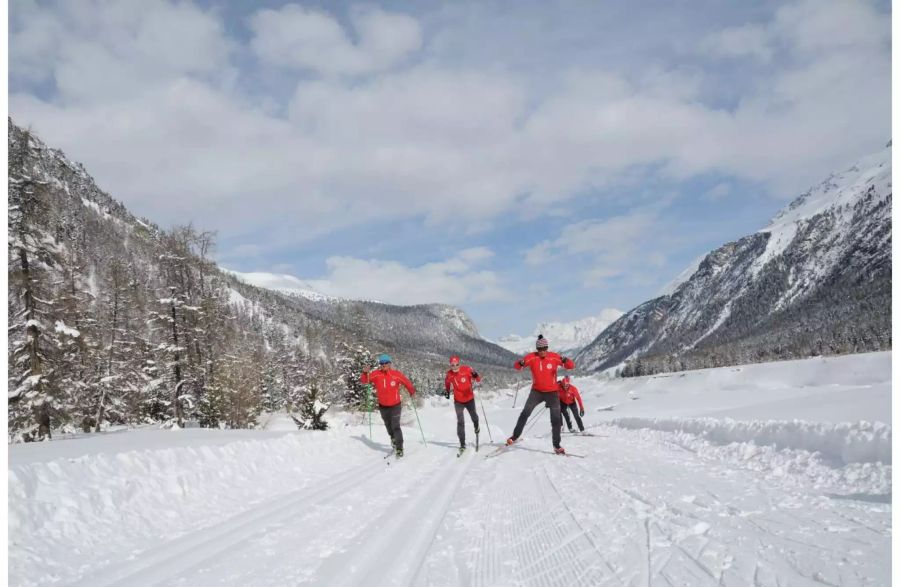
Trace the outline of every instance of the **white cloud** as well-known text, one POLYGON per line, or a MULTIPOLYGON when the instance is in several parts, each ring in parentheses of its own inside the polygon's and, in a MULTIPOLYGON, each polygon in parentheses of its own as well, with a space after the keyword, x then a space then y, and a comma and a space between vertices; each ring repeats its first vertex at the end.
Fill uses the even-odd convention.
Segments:
POLYGON ((732 185, 726 182, 720 182, 711 188, 704 194, 704 198, 713 201, 720 200, 731 194, 732 190, 732 185))
POLYGON ((742 26, 726 28, 709 34, 700 42, 700 49, 704 52, 716 56, 733 58, 746 57, 752 57, 767 62, 772 58, 774 51, 771 33, 767 28, 760 25, 746 25, 742 26))
POLYGON ((462 304, 472 302, 484 302, 510 299, 510 295, 495 272, 483 268, 481 264, 494 254, 484 246, 461 250, 453 258, 412 267, 396 261, 368 260, 342 256, 327 258, 327 271, 324 276, 311 279, 302 279, 291 275, 262 272, 233 273, 246 282, 265 288, 311 291, 327 296, 354 299, 366 299, 401 305, 431 303, 462 304))
POLYGON ((63 2, 40 4, 26 2, 11 9, 10 44, 10 74, 13 79, 53 80, 61 101, 66 104, 112 102, 139 95, 151 88, 183 75, 196 75, 206 79, 225 80, 234 72, 228 61, 234 44, 226 36, 222 21, 211 12, 206 12, 188 2, 175 3, 162 0, 88 0, 78 3, 63 2))
POLYGON ((559 204, 639 169, 675 180, 712 172, 768 183, 787 196, 886 140, 890 132, 890 56, 883 15, 866 2, 834 3, 816 12, 816 1, 786 5, 761 26, 795 59, 772 59, 765 78, 731 108, 714 108, 704 101, 700 89, 716 80, 696 68, 662 69, 656 64, 623 74, 597 67, 568 69, 561 82, 543 85, 524 71, 452 66, 425 59, 411 66, 404 62, 422 43, 421 27, 409 17, 362 9, 351 13, 356 43, 331 14, 293 6, 258 13, 252 22, 256 52, 272 59, 301 59, 278 65, 302 67, 331 77, 299 80, 283 110, 250 99, 236 82, 238 40, 227 36, 220 18, 187 2, 156 1, 121 3, 96 0, 92 4, 12 5, 11 65, 14 80, 52 80, 59 93, 48 99, 42 92, 12 91, 9 108, 16 123, 32 125, 41 138, 83 162, 103 187, 140 213, 164 224, 192 220, 237 238, 242 232, 268 233, 261 247, 292 244, 344 227, 377 223, 374 208, 395 218, 423 217, 433 225, 483 229, 504 218, 569 213, 576 208, 559 204), (338 73, 381 73, 347 80, 338 73), (328 59, 305 51, 306 45, 328 52, 328 59), (299 27, 278 32, 278 27, 296 20, 299 27), (298 50, 278 51, 296 41, 298 50), (847 30, 834 30, 842 18, 847 30))
POLYGON ((556 239, 544 241, 526 251, 525 262, 533 266, 551 266, 555 263, 579 258, 583 259, 581 275, 583 285, 587 287, 603 287, 612 279, 628 275, 641 282, 645 281, 647 273, 664 265, 666 259, 662 250, 666 245, 664 223, 660 217, 662 207, 655 206, 635 210, 628 214, 597 220, 587 220, 574 223, 564 227, 556 239))
POLYGON ((406 15, 385 12, 376 8, 358 8, 352 12, 351 16, 358 42, 354 43, 350 36, 329 13, 290 4, 276 10, 268 9, 259 11, 251 17, 250 26, 255 34, 250 46, 261 61, 275 66, 312 71, 326 76, 367 74, 388 69, 421 47, 422 41, 420 26, 416 20, 406 15))

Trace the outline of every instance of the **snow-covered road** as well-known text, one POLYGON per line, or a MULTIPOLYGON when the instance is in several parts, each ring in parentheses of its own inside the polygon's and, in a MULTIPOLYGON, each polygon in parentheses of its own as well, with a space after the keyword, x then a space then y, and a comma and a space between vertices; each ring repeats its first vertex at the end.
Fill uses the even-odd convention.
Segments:
MULTIPOLYGON (((388 437, 377 421, 370 441, 367 426, 342 426, 331 432, 245 435, 229 444, 215 431, 152 432, 148 435, 197 435, 192 443, 180 439, 175 448, 140 450, 146 442, 117 439, 113 448, 100 441, 84 457, 51 458, 53 445, 95 442, 87 439, 12 448, 10 468, 10 584, 158 585, 628 585, 889 585, 891 564, 890 426, 835 423, 829 434, 821 435, 822 423, 782 422, 788 447, 728 441, 728 433, 678 429, 691 420, 672 419, 659 426, 660 413, 629 399, 628 390, 582 379, 591 436, 563 435, 563 446, 585 459, 552 455, 546 411, 520 444, 490 459, 491 445, 456 458, 455 417, 447 400, 434 399, 419 414, 429 442, 425 447, 410 412, 405 416, 406 458, 384 460, 388 437), (851 451, 809 451, 790 443, 833 443, 837 437, 857 446, 851 451), (882 445, 887 437, 887 463, 883 449, 860 450, 860 444, 882 445), (596 409, 631 401, 609 412, 596 409)), ((501 395, 486 403, 494 441, 500 442, 511 429, 519 410, 511 408, 511 397, 501 395)), ((833 384, 787 386, 777 399, 780 411, 790 394, 831 396, 842 391, 833 384)), ((854 400, 883 410, 884 386, 875 383, 854 400)), ((755 422, 730 424, 734 438, 766 428, 755 422)), ((762 393, 756 403, 736 397, 758 413, 773 399, 762 393)))

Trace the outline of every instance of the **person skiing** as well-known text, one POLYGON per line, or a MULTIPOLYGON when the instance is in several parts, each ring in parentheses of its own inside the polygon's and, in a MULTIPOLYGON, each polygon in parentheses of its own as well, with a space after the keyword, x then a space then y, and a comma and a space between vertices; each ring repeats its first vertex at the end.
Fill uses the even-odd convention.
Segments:
POLYGON ((413 385, 402 372, 391 368, 392 360, 388 354, 381 354, 378 358, 379 367, 371 372, 363 371, 360 379, 363 384, 371 384, 375 387, 379 410, 397 457, 403 457, 403 437, 400 424, 402 401, 400 393, 400 385, 405 386, 411 396, 415 396, 416 391, 413 385))
POLYGON ((531 390, 524 406, 519 416, 512 436, 507 439, 506 444, 511 445, 519 438, 531 413, 538 404, 543 403, 550 409, 553 448, 556 454, 564 455, 565 451, 560 445, 560 431, 562 422, 557 380, 557 370, 561 367, 571 370, 575 368, 574 362, 569 357, 562 357, 556 353, 549 352, 549 341, 540 334, 536 342, 536 352, 531 353, 516 362, 514 366, 517 371, 526 367, 530 369, 533 381, 531 390))
POLYGON ((479 424, 479 418, 477 414, 474 397, 473 386, 475 381, 481 382, 479 374, 467 365, 461 365, 459 356, 451 356, 450 361, 450 368, 445 375, 445 398, 449 399, 451 386, 453 387, 454 404, 457 420, 457 433, 460 444, 458 456, 466 449, 464 410, 468 411, 473 424, 476 438, 480 431, 479 424))
POLYGON ((570 410, 581 432, 584 432, 585 428, 581 419, 584 415, 584 406, 578 388, 570 384, 570 378, 566 376, 559 382, 558 393, 561 405, 561 413, 565 420, 569 432, 574 432, 568 412, 570 410), (579 408, 576 410, 575 404, 576 400, 579 408))

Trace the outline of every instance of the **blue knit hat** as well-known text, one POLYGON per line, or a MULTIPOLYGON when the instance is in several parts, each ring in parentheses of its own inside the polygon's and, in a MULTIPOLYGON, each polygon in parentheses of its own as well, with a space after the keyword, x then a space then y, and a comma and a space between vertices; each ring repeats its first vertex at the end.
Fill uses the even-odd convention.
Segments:
POLYGON ((382 365, 385 364, 392 363, 392 360, 389 354, 381 354, 378 358, 378 363, 382 365))

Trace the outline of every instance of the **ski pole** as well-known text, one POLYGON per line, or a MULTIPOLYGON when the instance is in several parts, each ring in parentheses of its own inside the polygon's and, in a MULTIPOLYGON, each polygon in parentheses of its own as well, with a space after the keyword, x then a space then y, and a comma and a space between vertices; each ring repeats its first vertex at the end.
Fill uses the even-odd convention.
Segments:
POLYGON ((418 416, 414 398, 410 393, 410 400, 412 404, 417 421, 423 441, 423 443, 427 448, 427 443, 424 436, 424 432, 422 428, 421 423, 418 416))
POLYGON ((491 443, 493 443, 492 435, 491 434, 489 424, 486 416, 486 412, 483 404, 483 400, 481 396, 479 391, 478 397, 481 404, 483 414, 491 443))
POLYGON ((546 405, 544 405, 538 413, 533 417, 532 421, 528 427, 523 431, 523 437, 527 431, 538 421, 538 416, 546 409, 546 405))
POLYGON ((372 440, 372 414, 373 408, 371 398, 371 385, 367 384, 366 387, 366 403, 368 412, 368 417, 370 433, 370 440, 372 440))
POLYGON ((521 381, 518 381, 516 387, 516 392, 514 398, 514 402, 512 407, 515 408, 518 394, 520 386, 521 386, 521 381))

